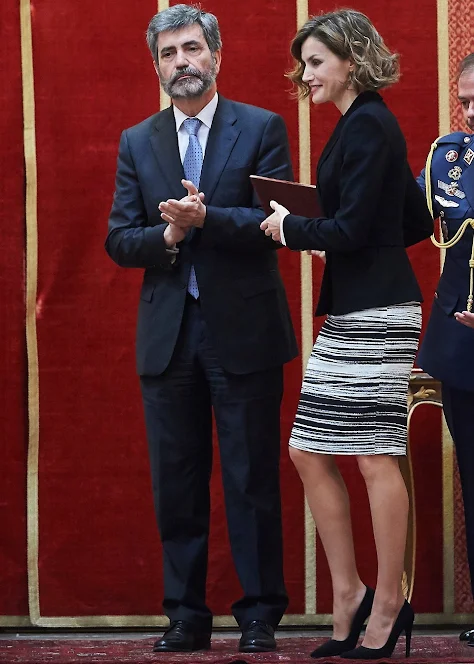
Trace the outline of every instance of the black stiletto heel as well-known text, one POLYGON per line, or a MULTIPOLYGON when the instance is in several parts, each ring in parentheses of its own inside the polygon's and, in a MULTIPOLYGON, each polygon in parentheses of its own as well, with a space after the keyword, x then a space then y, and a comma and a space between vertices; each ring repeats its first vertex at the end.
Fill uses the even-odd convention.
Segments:
POLYGON ((412 629, 413 623, 411 623, 409 627, 405 627, 405 635, 406 639, 405 650, 405 656, 406 658, 410 657, 411 641, 412 629))
POLYGON ((406 636, 406 641, 405 656, 408 658, 410 654, 412 628, 414 620, 414 613, 410 604, 405 600, 396 619, 386 643, 381 648, 375 649, 360 646, 352 650, 341 653, 341 658, 352 659, 378 659, 391 657, 399 637, 404 631, 406 636))
POLYGON ((348 637, 344 640, 340 640, 330 639, 314 650, 311 654, 311 658, 318 658, 336 656, 356 646, 364 623, 371 613, 375 592, 372 588, 366 587, 366 592, 363 599, 356 612, 352 621, 348 637))

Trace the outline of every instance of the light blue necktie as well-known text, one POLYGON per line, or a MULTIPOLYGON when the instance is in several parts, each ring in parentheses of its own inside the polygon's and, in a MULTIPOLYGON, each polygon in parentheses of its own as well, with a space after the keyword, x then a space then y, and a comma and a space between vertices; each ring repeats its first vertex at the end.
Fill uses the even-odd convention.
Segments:
MULTIPOLYGON (((197 135, 201 122, 198 118, 188 118, 183 123, 185 128, 189 135, 189 141, 183 163, 184 174, 186 179, 192 181, 196 188, 199 189, 200 178, 203 159, 203 152, 199 141, 197 135)), ((196 300, 199 296, 199 291, 193 264, 190 271, 187 290, 196 300)))

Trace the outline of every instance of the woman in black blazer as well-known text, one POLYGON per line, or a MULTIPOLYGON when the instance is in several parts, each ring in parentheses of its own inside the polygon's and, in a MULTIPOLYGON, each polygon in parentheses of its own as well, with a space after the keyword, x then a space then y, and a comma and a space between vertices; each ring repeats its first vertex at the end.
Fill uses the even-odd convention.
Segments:
POLYGON ((397 121, 376 91, 398 81, 398 55, 391 54, 367 17, 355 10, 341 10, 311 18, 298 32, 290 48, 297 64, 290 76, 304 97, 309 95, 315 104, 333 101, 342 115, 320 158, 317 171, 317 191, 324 218, 297 217, 276 202, 271 204, 275 212, 262 223, 261 230, 292 249, 325 252, 326 265, 316 315, 328 314, 309 359, 290 443, 290 454, 304 484, 306 495, 326 553, 332 578, 334 637, 311 653, 314 658, 335 655, 356 659, 373 659, 390 656, 401 633, 406 631, 408 656, 414 613, 404 598, 401 585, 407 529, 408 497, 397 459, 406 453, 407 425, 407 387, 417 348, 421 324, 421 293, 404 247, 430 236, 434 224, 408 165, 405 141, 397 121), (348 493, 333 456, 355 454, 368 490, 378 561, 376 593, 362 583, 355 562, 348 493), (355 648, 364 622, 370 616, 362 646, 355 648))

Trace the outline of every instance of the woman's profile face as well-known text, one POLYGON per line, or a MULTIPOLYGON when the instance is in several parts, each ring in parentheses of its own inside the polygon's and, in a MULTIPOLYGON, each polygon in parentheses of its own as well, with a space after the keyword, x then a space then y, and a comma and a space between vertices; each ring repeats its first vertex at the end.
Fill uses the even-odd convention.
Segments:
POLYGON ((343 60, 336 55, 320 41, 314 37, 310 36, 302 43, 301 56, 305 67, 302 79, 309 85, 311 90, 310 96, 313 104, 320 104, 331 101, 340 109, 347 94, 349 73, 353 66, 350 59, 343 60))

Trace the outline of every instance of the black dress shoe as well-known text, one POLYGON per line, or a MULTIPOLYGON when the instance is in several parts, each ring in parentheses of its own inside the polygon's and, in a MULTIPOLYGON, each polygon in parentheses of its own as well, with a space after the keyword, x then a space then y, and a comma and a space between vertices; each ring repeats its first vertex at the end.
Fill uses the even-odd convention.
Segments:
POLYGON ((459 639, 462 641, 466 641, 473 640, 474 638, 474 629, 470 627, 470 629, 464 631, 460 634, 459 639))
POLYGON ((274 628, 261 620, 254 620, 242 627, 242 635, 239 644, 239 652, 262 652, 275 651, 277 646, 274 636, 274 628))
POLYGON ((180 620, 173 621, 168 629, 164 634, 162 638, 156 641, 153 648, 153 652, 187 652, 208 649, 210 648, 210 634, 197 631, 197 629, 189 622, 180 620))

